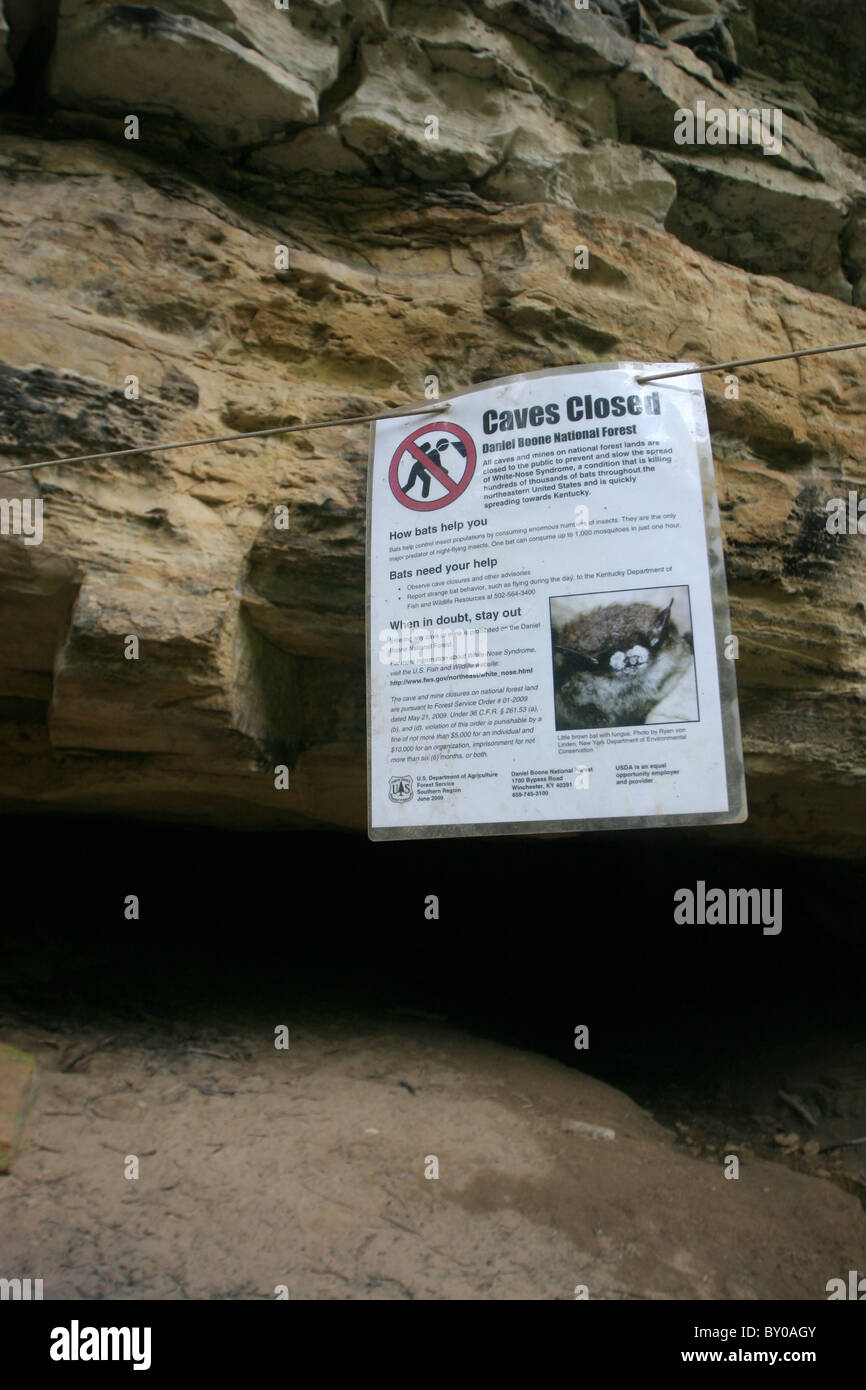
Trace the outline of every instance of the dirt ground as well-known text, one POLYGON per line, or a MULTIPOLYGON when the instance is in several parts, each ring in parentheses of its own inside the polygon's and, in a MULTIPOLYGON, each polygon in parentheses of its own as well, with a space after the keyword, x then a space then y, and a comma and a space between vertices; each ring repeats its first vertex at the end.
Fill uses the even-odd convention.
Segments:
POLYGON ((38 1059, 41 1084, 12 1175, 0 1178, 0 1274, 43 1279, 45 1299, 274 1299, 282 1285, 291 1299, 573 1299, 580 1285, 591 1299, 825 1299, 827 1281, 864 1264, 866 1225, 857 1160, 863 1149, 818 1154, 828 1135, 791 1116, 786 1143, 776 1140, 774 1115, 738 1114, 721 1097, 702 1113, 672 1091, 654 1107, 664 1125, 618 1090, 554 1060, 462 1033, 444 1021, 394 1009, 375 1019, 340 1013, 289 1020, 289 1049, 274 1048, 274 1022, 246 1015, 186 1025, 142 1014, 105 1030, 1 1016, 0 1036, 38 1059), (614 1138, 593 1138, 567 1125, 573 1121, 614 1130, 614 1138), (739 1178, 725 1178, 723 1154, 739 1152, 739 1178), (138 1159, 139 1177, 126 1177, 131 1155, 138 1159))

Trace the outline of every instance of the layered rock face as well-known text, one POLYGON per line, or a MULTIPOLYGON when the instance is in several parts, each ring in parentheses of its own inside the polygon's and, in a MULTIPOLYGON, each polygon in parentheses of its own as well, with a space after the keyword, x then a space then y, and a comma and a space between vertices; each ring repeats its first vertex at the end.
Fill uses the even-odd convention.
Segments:
MULTIPOLYGON (((866 338, 866 141, 855 95, 866 51, 866 22, 842 2, 836 27, 821 5, 729 0, 591 0, 586 10, 557 0, 481 0, 465 5, 343 0, 281 8, 264 0, 198 0, 149 6, 78 0, 4 0, 0 346, 0 465, 372 411, 420 399, 432 374, 442 393, 512 372, 617 358, 719 361, 866 338), (764 143, 678 143, 679 111, 765 110, 764 143), (579 245, 589 249, 589 269, 574 268, 579 245)), ((43 543, 0 534, 0 797, 5 805, 163 814, 235 824, 364 824, 364 428, 345 428, 8 474, 2 497, 43 501, 43 543), (291 766, 290 790, 274 789, 274 764, 291 766), (274 525, 278 505, 289 504, 289 529, 274 525), (138 637, 139 659, 124 659, 129 637, 138 637)), ((863 536, 827 532, 826 500, 864 494, 862 355, 849 353, 740 371, 738 399, 722 375, 706 377, 732 604, 752 819, 725 839, 826 853, 858 853, 864 767, 863 536)))

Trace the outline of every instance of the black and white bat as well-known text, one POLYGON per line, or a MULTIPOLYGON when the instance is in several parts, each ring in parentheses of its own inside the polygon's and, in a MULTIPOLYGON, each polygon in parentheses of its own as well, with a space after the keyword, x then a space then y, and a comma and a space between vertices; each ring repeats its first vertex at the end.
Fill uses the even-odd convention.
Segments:
POLYGON ((557 729, 577 729, 644 724, 652 709, 689 669, 693 660, 690 634, 682 635, 672 619, 673 597, 664 608, 647 602, 603 603, 554 627, 552 645, 557 729))

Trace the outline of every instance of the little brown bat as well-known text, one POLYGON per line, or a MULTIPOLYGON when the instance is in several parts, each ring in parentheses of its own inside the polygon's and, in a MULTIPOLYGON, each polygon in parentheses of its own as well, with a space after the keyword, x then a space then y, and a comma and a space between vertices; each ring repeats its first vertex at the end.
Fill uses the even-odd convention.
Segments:
POLYGON ((646 602, 606 603, 576 616, 553 630, 553 656, 556 728, 562 730, 645 724, 651 711, 688 671, 693 661, 691 634, 681 635, 671 617, 673 597, 665 608, 646 602))

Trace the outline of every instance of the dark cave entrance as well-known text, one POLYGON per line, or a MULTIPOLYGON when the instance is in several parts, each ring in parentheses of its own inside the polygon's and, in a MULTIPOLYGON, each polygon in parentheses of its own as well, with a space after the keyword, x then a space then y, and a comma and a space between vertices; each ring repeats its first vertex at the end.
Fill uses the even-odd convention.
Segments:
POLYGON ((246 833, 84 818, 7 818, 4 825, 4 945, 0 975, 1 1016, 54 1028, 66 1022, 108 1030, 146 1017, 170 1030, 206 1017, 212 1027, 224 1016, 288 1022, 296 1015, 439 1017, 450 1026, 558 1059, 623 1089, 640 1103, 672 1115, 664 1098, 678 1091, 697 1100, 728 1096, 742 1107, 771 1101, 779 1088, 861 1057, 865 1040, 862 994, 866 948, 863 927, 864 871, 848 863, 726 851, 722 846, 660 833, 377 844, 350 833, 246 833), (782 889, 782 931, 768 935, 761 925, 685 925, 674 922, 674 894, 701 881, 710 887, 782 889), (124 903, 130 893, 140 897, 140 920, 125 920, 124 903), (589 1028, 589 1049, 575 1049, 575 1029, 589 1028), (438 896, 439 919, 424 916, 428 896, 438 896))

